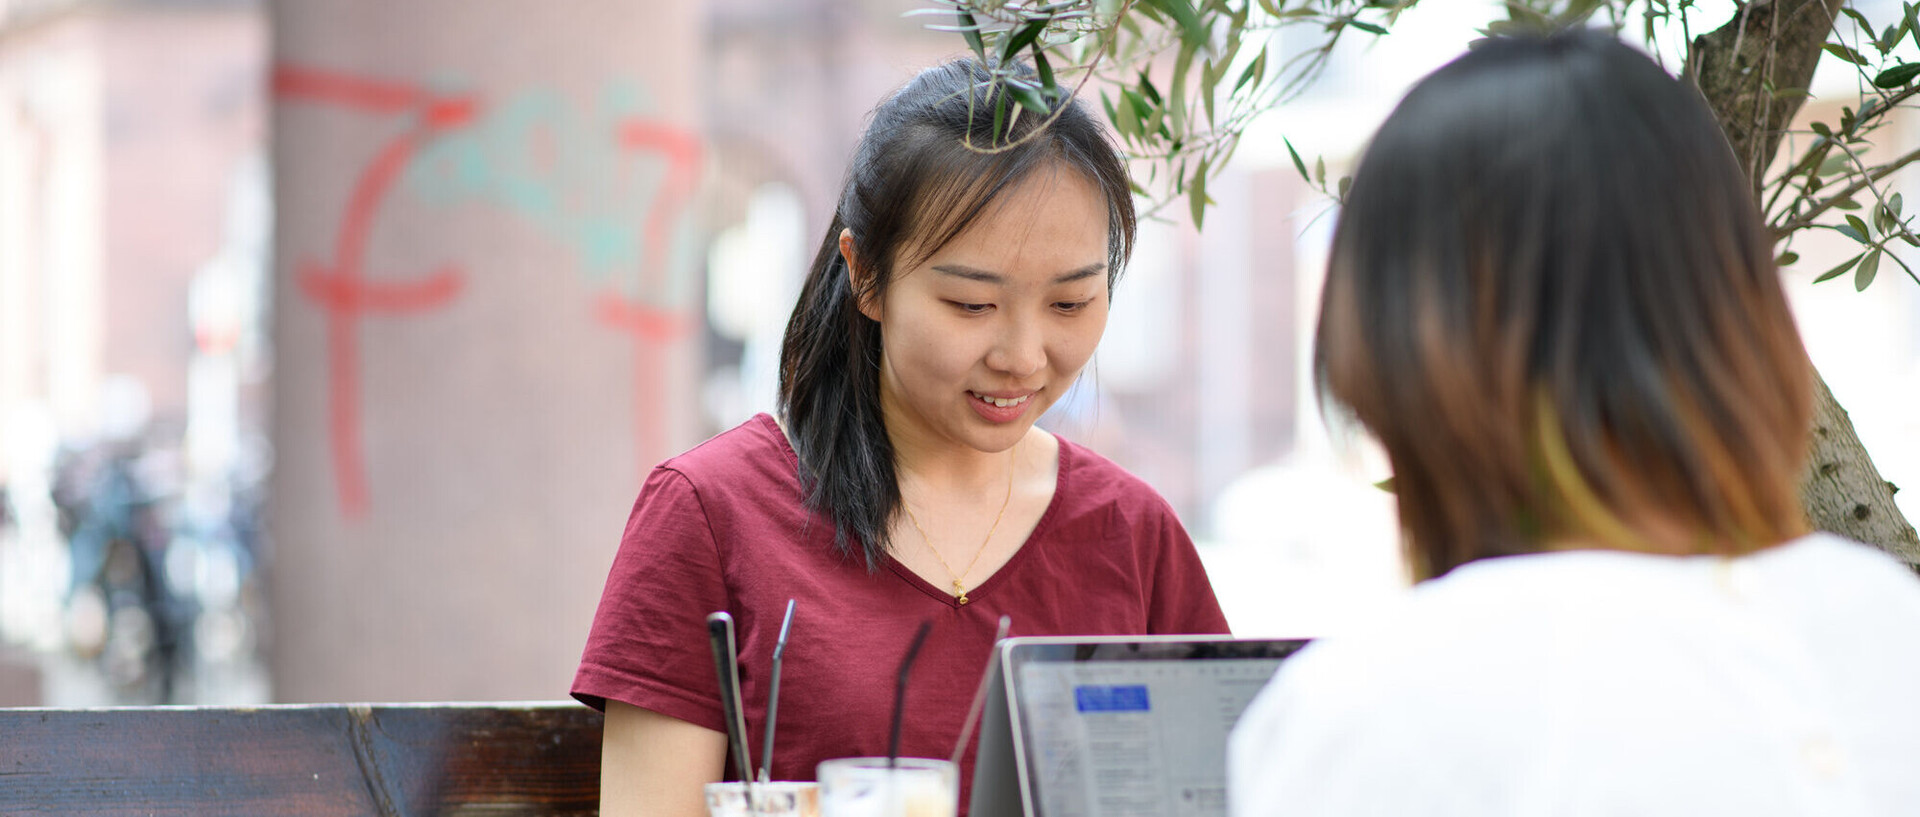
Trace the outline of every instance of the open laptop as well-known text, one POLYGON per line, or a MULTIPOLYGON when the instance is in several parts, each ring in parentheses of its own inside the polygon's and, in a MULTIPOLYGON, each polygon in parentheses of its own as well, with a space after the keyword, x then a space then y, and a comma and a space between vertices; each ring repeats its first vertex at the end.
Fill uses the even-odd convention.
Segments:
POLYGON ((996 644, 972 785, 970 813, 984 817, 1019 814, 1028 817, 1223 817, 1226 813, 1225 753, 1228 732, 1285 658, 1307 643, 1305 639, 1244 639, 1190 636, 1012 637, 996 644))

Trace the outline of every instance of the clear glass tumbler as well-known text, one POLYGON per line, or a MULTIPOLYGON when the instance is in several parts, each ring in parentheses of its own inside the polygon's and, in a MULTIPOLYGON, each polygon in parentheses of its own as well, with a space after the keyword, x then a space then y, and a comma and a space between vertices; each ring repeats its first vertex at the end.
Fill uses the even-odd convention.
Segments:
POLYGON ((824 760, 817 766, 823 817, 956 817, 958 797, 958 773, 955 764, 946 760, 919 758, 897 758, 892 768, 885 757, 861 757, 824 760))
POLYGON ((736 781, 709 783, 704 787, 709 817, 821 817, 820 786, 813 782, 778 781, 747 784, 736 781), (748 808, 750 795, 752 800, 752 809, 748 808))

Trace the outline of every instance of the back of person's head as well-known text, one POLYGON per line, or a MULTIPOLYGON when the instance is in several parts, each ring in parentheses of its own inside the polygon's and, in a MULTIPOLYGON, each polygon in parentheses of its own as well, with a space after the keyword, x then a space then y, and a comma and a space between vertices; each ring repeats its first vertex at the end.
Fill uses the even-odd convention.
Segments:
POLYGON ((1694 88, 1603 32, 1490 39, 1420 82, 1388 118, 1361 160, 1336 232, 1320 316, 1315 365, 1322 386, 1381 442, 1389 459, 1412 567, 1419 577, 1435 577, 1475 559, 1562 547, 1599 547, 1667 553, 1741 554, 1783 541, 1806 530, 1796 488, 1810 424, 1811 370, 1784 296, 1753 193, 1714 118, 1694 88))
MULTIPOLYGON (((887 544, 886 530, 900 502, 892 449, 881 415, 879 389, 881 325, 859 311, 862 300, 883 298, 897 271, 912 269, 978 222, 1005 194, 1039 173, 1081 173, 1105 197, 1108 211, 1108 283, 1110 289, 1132 252, 1135 218, 1126 166, 1099 122, 1077 101, 1054 102, 1046 118, 1006 101, 1004 114, 995 112, 1005 90, 980 63, 968 57, 924 70, 877 107, 851 161, 833 218, 814 259, 783 339, 778 400, 810 491, 809 504, 829 512, 836 524, 836 544, 851 554, 850 537, 859 541, 869 567, 877 566, 887 544), (843 229, 851 234, 863 269, 851 277, 838 245, 843 229)), ((1021 75, 1031 78, 1031 68, 1014 66, 1021 75)))

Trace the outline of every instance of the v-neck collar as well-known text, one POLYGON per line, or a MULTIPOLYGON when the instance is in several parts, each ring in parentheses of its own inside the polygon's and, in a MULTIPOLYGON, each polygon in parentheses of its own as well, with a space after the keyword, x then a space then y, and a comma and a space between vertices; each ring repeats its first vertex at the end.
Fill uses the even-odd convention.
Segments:
MULTIPOLYGON (((956 597, 933 585, 894 558, 891 552, 883 554, 887 569, 909 586, 952 609, 973 606, 987 597, 1028 559, 1036 541, 1042 541, 1047 530, 1053 523, 1068 487, 1074 465, 1072 447, 1066 440, 1054 435, 1057 442, 1055 486, 1048 504, 1026 539, 1009 559, 979 584, 966 592, 970 603, 962 606, 956 597)), ((799 474, 798 456, 785 432, 768 413, 756 415, 764 427, 779 443, 795 473, 799 474)))

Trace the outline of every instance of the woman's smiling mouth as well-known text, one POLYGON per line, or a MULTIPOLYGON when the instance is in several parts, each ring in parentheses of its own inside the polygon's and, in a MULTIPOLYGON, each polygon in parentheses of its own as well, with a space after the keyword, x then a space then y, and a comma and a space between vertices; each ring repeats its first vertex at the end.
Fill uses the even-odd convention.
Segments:
POLYGON ((1032 393, 1025 394, 1014 398, 1001 398, 970 391, 970 395, 982 402, 1001 408, 1009 408, 1022 405, 1031 397, 1032 393))

